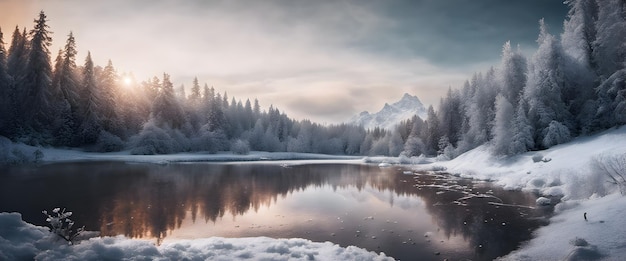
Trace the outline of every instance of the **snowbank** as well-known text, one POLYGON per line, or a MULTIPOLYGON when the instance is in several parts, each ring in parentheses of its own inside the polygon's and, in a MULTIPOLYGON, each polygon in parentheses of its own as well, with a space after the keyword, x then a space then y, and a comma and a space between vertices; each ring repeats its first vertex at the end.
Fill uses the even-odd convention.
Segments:
POLYGON ((0 164, 16 164, 34 162, 46 162, 50 163, 55 162, 92 161, 116 161, 163 164, 181 162, 209 162, 273 161, 296 160, 326 160, 330 161, 337 160, 344 161, 349 160, 356 161, 360 161, 363 157, 352 156, 332 155, 305 153, 277 152, 264 152, 254 151, 244 155, 227 152, 216 153, 196 152, 156 155, 132 155, 130 151, 110 152, 106 153, 86 152, 75 149, 43 148, 11 143, 8 139, 3 143, 0 136, 0 149, 4 148, 0 153, 0 164), (18 156, 24 155, 20 160, 13 155, 17 153, 18 156), (39 154, 38 158, 34 158, 37 150, 39 154))
MULTIPOLYGON (((626 218, 626 197, 621 195, 617 187, 608 183, 608 177, 598 173, 593 167, 594 159, 601 155, 605 158, 626 156, 626 125, 592 136, 578 138, 568 143, 553 147, 547 150, 527 153, 511 157, 502 157, 492 156, 489 145, 484 145, 449 161, 421 165, 415 168, 445 170, 453 174, 476 179, 490 180, 508 189, 519 189, 538 193, 547 197, 562 198, 555 208, 556 215, 551 219, 551 224, 538 230, 534 239, 521 249, 501 259, 508 260, 589 260, 597 259, 620 260, 626 259, 626 218), (585 222, 584 215, 585 211, 589 219, 585 222)), ((547 204, 546 199, 537 204, 547 204)))
POLYGON ((148 241, 128 239, 122 236, 112 237, 96 237, 71 245, 49 232, 47 228, 35 226, 24 222, 19 213, 0 213, 0 260, 148 260, 237 260, 241 259, 252 260, 394 260, 389 257, 352 246, 344 248, 340 246, 329 242, 319 243, 304 239, 295 238, 291 239, 274 239, 265 237, 243 238, 222 238, 216 237, 193 240, 183 240, 164 244, 157 246, 148 241))

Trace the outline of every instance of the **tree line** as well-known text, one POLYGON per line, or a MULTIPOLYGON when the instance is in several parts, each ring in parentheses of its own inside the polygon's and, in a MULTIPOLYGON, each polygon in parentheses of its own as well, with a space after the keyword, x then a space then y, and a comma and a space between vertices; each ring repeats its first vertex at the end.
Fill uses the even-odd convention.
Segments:
POLYGON ((189 151, 233 151, 244 154, 250 150, 303 152, 357 155, 370 153, 369 149, 362 148, 361 144, 369 136, 369 140, 378 139, 382 130, 366 130, 362 127, 343 124, 326 126, 306 120, 295 121, 273 106, 263 111, 257 101, 229 99, 227 92, 221 94, 205 83, 202 87, 197 78, 193 79, 190 95, 185 95, 185 86, 175 88, 168 74, 146 80, 131 87, 127 87, 109 59, 105 67, 95 65, 89 52, 81 66, 76 63, 77 50, 75 38, 70 31, 63 49, 59 50, 55 60, 51 61, 49 47, 52 41, 46 15, 42 10, 35 21, 33 29, 27 31, 16 26, 8 52, 0 30, 0 126, 0 134, 14 141, 34 145, 62 147, 77 147, 104 152, 129 149, 136 154, 162 154, 189 151))
POLYGON ((76 44, 73 34, 69 34, 65 45, 52 63, 48 49, 52 40, 45 13, 41 11, 32 30, 15 28, 8 52, 0 32, 0 135, 26 144, 63 147, 80 147, 95 151, 115 151, 127 149, 136 154, 162 154, 189 151, 232 151, 246 154, 249 150, 323 153, 327 154, 411 156, 425 155, 452 158, 487 143, 496 155, 513 155, 532 150, 539 150, 566 142, 577 136, 590 134, 626 123, 626 0, 573 0, 567 2, 569 9, 560 38, 550 34, 546 25, 540 21, 537 51, 529 58, 508 42, 503 45, 501 63, 485 72, 476 74, 457 89, 450 88, 435 110, 433 106, 429 106, 426 120, 415 116, 392 129, 370 129, 344 124, 322 125, 306 120, 294 120, 273 106, 263 111, 257 100, 244 102, 220 93, 205 83, 202 87, 196 77, 191 84, 190 94, 186 95, 184 85, 175 88, 168 74, 135 84, 133 88, 125 88, 111 61, 104 67, 94 65, 89 52, 82 66, 76 63, 76 44))
POLYGON ((626 123, 626 0, 572 0, 567 2, 569 9, 560 38, 550 34, 544 22, 540 21, 537 51, 529 58, 525 57, 518 48, 512 48, 510 42, 504 43, 500 65, 483 73, 477 73, 459 89, 452 89, 441 99, 437 112, 430 106, 427 119, 423 120, 416 117, 400 125, 398 131, 409 134, 404 151, 409 155, 439 155, 445 158, 454 158, 462 153, 487 143, 496 155, 514 155, 528 151, 545 149, 568 141, 575 137, 593 133, 626 123))

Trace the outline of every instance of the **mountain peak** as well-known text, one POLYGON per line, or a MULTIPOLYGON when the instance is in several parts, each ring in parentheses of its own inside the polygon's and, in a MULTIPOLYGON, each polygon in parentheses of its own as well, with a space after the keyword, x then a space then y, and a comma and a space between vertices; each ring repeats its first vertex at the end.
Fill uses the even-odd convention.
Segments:
POLYGON ((356 125, 361 125, 368 129, 372 129, 378 127, 388 129, 390 129, 402 121, 409 119, 415 115, 417 115, 422 118, 425 118, 426 114, 426 109, 417 96, 411 95, 407 93, 404 93, 401 99, 391 104, 385 103, 383 107, 379 112, 366 114, 362 113, 351 118, 348 123, 356 125))

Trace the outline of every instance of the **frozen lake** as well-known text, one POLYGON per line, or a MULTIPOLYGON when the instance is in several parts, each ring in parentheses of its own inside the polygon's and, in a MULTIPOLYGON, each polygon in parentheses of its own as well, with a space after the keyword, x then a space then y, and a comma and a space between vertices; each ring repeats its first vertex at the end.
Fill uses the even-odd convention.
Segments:
POLYGON ((516 191, 505 191, 487 182, 474 181, 443 174, 408 172, 397 167, 384 168, 362 164, 315 164, 293 165, 258 163, 193 163, 164 165, 111 162, 84 162, 51 164, 36 166, 7 167, 0 175, 0 212, 21 212, 25 221, 39 225, 45 225, 45 218, 41 211, 63 206, 74 213, 73 219, 79 225, 85 225, 87 230, 100 230, 104 236, 123 234, 129 237, 153 240, 158 243, 171 240, 200 238, 213 236, 242 237, 305 238, 315 241, 330 241, 344 246, 353 245, 388 255, 401 260, 432 260, 453 259, 490 260, 514 250, 524 241, 529 239, 533 230, 544 224, 550 209, 535 208, 536 195, 516 191))

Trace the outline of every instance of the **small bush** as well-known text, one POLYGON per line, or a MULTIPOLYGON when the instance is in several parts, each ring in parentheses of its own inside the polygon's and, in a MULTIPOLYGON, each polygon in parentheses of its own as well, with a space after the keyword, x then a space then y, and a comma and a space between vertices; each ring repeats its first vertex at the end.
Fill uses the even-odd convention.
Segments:
POLYGON ((243 140, 237 140, 231 144, 231 151, 236 154, 245 155, 249 154, 250 150, 250 146, 248 142, 243 140))
POLYGON ((51 232, 66 240, 69 244, 73 244, 73 240, 78 236, 84 231, 84 226, 75 230, 77 231, 72 230, 74 223, 69 217, 72 215, 72 212, 66 212, 65 209, 56 208, 52 210, 53 214, 49 214, 46 210, 42 211, 43 214, 47 216, 46 220, 49 224, 51 232))
POLYGON ((102 131, 99 136, 97 142, 96 146, 96 150, 99 152, 108 152, 119 151, 123 149, 124 147, 124 143, 121 138, 106 131, 102 131))
POLYGON ((539 153, 537 153, 533 155, 532 158, 533 162, 536 163, 541 162, 543 159, 543 155, 539 153))

